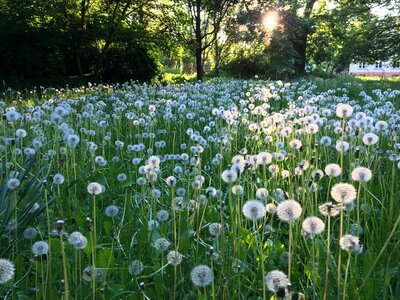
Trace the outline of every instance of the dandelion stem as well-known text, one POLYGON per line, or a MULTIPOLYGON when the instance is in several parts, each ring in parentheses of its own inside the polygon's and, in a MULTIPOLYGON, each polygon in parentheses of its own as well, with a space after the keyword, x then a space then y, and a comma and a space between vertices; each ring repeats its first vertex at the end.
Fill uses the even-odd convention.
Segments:
POLYGON ((325 280, 324 294, 323 299, 325 300, 327 299, 328 287, 329 268, 330 254, 330 216, 328 215, 327 234, 327 244, 326 261, 325 280))
MULTIPOLYGON (((340 244, 338 245, 339 249, 338 260, 338 264, 337 269, 338 267, 337 276, 337 299, 340 300, 340 296, 341 272, 341 249, 340 244)), ((339 235, 338 244, 342 237, 343 231, 343 204, 341 201, 340 206, 340 224, 339 235)))
POLYGON ((349 269, 350 265, 351 256, 351 252, 348 253, 348 258, 346 268, 344 283, 343 294, 343 300, 347 299, 346 298, 346 289, 348 274, 349 269))

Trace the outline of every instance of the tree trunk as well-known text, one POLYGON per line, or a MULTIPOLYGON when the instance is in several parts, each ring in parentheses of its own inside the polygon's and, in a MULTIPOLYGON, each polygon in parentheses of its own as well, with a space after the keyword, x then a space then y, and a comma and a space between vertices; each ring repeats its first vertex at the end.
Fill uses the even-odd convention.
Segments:
MULTIPOLYGON (((299 62, 295 64, 296 71, 296 75, 300 76, 305 74, 306 59, 307 51, 307 44, 308 36, 310 32, 310 27, 307 25, 302 31, 295 42, 294 47, 297 52, 299 55, 299 62)), ((306 19, 310 19, 313 8, 316 2, 316 0, 309 0, 306 5, 303 18, 306 19)))
POLYGON ((220 55, 221 51, 219 46, 218 43, 218 38, 217 36, 218 32, 216 32, 215 35, 214 40, 215 38, 214 45, 214 74, 215 76, 219 76, 220 60, 220 55))
POLYGON ((203 50, 202 45, 201 21, 201 0, 197 0, 196 3, 195 27, 196 41, 196 47, 195 52, 196 60, 196 64, 197 80, 202 82, 203 78, 203 73, 202 54, 203 50))
POLYGON ((294 46, 295 49, 299 56, 299 59, 297 63, 296 61, 295 68, 296 74, 297 76, 301 76, 305 74, 306 59, 307 41, 308 34, 304 34, 303 36, 299 37, 294 46))

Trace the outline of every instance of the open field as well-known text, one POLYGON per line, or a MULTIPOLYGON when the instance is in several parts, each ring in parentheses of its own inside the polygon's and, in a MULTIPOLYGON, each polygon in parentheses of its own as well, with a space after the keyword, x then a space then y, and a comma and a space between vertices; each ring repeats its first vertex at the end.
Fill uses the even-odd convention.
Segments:
POLYGON ((351 77, 330 80, 272 81, 211 80, 205 83, 188 83, 180 85, 96 85, 72 89, 38 89, 22 94, 9 90, 2 94, 0 130, 1 181, 0 194, 0 299, 250 299, 300 299, 304 294, 306 299, 400 299, 400 86, 398 81, 361 81, 351 77))

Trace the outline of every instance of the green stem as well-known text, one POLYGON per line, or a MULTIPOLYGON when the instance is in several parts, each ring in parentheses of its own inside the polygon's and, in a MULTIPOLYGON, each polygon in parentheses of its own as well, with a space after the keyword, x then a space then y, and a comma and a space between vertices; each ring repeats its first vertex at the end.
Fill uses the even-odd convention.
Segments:
POLYGON ((348 274, 349 269, 350 265, 351 256, 351 252, 348 253, 348 258, 346 268, 344 283, 343 294, 343 300, 347 299, 346 298, 346 289, 348 274))

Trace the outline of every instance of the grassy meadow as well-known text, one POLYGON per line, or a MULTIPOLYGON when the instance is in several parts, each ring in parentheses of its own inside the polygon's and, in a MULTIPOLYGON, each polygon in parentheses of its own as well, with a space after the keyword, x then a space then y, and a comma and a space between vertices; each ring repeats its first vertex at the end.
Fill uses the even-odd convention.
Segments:
POLYGON ((153 85, 130 83, 111 85, 90 85, 77 88, 48 89, 41 87, 23 93, 8 89, 0 97, 0 175, 0 299, 336 299, 400 299, 400 81, 371 81, 345 77, 332 79, 305 79, 287 82, 278 81, 213 79, 203 83, 153 85))

